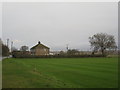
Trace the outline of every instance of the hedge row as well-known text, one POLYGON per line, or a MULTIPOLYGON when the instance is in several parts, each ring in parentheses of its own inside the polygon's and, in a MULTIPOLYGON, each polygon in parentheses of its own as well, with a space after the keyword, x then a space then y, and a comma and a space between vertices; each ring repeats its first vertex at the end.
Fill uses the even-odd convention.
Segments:
POLYGON ((14 58, 74 58, 87 57, 104 57, 106 56, 100 55, 49 55, 39 56, 31 55, 27 55, 23 54, 25 55, 13 55, 14 58))

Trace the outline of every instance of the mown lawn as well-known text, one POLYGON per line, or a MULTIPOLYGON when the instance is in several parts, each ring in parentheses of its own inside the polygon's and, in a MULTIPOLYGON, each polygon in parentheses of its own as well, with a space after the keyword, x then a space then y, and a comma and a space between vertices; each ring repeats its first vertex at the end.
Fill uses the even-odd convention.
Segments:
POLYGON ((7 59, 4 59, 2 62, 2 82, 3 88, 117 88, 118 86, 118 59, 116 58, 42 58, 32 59, 34 58, 28 59, 22 59, 11 58, 7 59))

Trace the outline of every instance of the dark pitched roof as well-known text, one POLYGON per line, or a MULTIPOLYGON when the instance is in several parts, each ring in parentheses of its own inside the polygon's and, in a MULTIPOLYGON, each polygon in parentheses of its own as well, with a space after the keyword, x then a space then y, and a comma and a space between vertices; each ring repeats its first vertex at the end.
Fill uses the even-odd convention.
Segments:
POLYGON ((48 49, 50 48, 40 43, 38 43, 38 44, 32 47, 31 49, 34 49, 39 46, 40 47, 48 48, 48 49))

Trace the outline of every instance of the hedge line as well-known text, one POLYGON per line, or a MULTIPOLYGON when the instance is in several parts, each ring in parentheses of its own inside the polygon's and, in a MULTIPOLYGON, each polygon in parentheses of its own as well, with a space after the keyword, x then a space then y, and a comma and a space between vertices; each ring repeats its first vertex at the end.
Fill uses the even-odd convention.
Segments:
POLYGON ((107 56, 99 55, 46 55, 42 56, 28 55, 13 55, 13 58, 74 58, 87 57, 105 57, 107 56))

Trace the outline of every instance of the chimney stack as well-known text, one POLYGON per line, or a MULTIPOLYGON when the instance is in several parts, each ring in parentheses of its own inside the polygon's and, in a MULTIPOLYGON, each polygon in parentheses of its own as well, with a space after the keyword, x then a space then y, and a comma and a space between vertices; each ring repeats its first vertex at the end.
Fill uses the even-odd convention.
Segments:
POLYGON ((39 40, 38 44, 41 44, 39 40))

